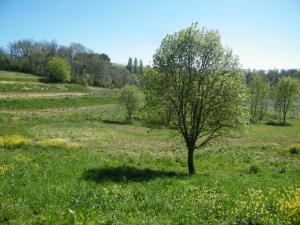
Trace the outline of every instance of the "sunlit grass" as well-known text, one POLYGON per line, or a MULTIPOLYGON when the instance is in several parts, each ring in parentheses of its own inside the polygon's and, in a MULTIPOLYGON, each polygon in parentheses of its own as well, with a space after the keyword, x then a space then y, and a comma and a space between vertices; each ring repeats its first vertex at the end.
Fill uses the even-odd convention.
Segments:
POLYGON ((137 113, 132 124, 126 123, 126 112, 122 105, 117 104, 116 93, 104 90, 98 96, 63 98, 56 100, 52 98, 7 100, 0 103, 0 109, 5 111, 0 112, 0 224, 229 224, 299 224, 300 212, 299 200, 300 196, 300 154, 294 154, 290 149, 300 145, 300 120, 289 120, 291 126, 279 127, 260 123, 251 125, 245 133, 221 139, 202 149, 197 150, 195 156, 196 175, 187 176, 187 162, 185 145, 177 131, 164 128, 156 129, 146 127, 140 119, 142 112, 137 113))
POLYGON ((0 81, 10 81, 27 82, 38 82, 40 81, 40 77, 34 75, 22 73, 15 72, 1 71, 0 72, 0 81))

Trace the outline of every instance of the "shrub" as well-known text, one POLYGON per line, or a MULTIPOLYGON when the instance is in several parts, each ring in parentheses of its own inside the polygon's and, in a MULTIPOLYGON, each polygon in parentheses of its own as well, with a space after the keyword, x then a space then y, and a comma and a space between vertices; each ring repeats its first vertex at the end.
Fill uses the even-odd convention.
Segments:
POLYGON ((127 85, 121 89, 121 92, 119 98, 120 102, 125 104, 125 106, 127 110, 127 117, 128 121, 131 121, 132 115, 136 110, 138 110, 141 105, 143 101, 143 95, 142 93, 136 86, 132 85, 127 85))
POLYGON ((287 169, 285 168, 280 168, 278 171, 278 173, 282 174, 287 172, 287 169))
POLYGON ((257 174, 259 170, 258 166, 256 165, 251 165, 248 172, 250 174, 257 174))
POLYGON ((68 62, 62 58, 56 57, 55 57, 51 59, 48 64, 48 69, 49 79, 54 82, 69 82, 71 79, 71 68, 68 62))
POLYGON ((296 145, 289 148, 289 150, 290 154, 299 154, 300 150, 300 145, 296 145))

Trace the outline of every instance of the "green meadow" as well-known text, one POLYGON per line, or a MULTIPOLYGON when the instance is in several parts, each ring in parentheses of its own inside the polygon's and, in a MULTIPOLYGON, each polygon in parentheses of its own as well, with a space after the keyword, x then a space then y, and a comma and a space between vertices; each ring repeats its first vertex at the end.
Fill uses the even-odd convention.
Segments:
POLYGON ((142 111, 138 112, 132 123, 127 124, 125 107, 118 103, 118 90, 113 90, 87 87, 71 84, 49 84, 41 83, 39 78, 34 75, 0 72, 0 83, 0 224, 229 224, 300 224, 300 119, 288 119, 290 126, 277 126, 267 125, 265 121, 249 125, 244 133, 236 133, 231 136, 218 139, 203 149, 196 151, 195 160, 196 174, 190 177, 187 173, 187 156, 184 142, 177 131, 165 128, 158 129, 146 126, 141 119, 142 111), (12 93, 12 98, 1 97, 12 93), (58 96, 50 95, 54 92, 60 92, 58 96), (86 93, 77 96, 69 93, 86 93))

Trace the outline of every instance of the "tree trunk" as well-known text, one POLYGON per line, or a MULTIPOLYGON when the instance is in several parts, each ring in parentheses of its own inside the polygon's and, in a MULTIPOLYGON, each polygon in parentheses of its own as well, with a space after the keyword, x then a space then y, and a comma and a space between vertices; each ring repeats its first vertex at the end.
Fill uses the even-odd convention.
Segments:
POLYGON ((127 116, 128 121, 131 121, 132 116, 132 112, 130 111, 128 111, 128 118, 127 116))
POLYGON ((194 147, 188 147, 188 169, 189 175, 193 175, 195 172, 194 166, 193 155, 194 151, 194 147))

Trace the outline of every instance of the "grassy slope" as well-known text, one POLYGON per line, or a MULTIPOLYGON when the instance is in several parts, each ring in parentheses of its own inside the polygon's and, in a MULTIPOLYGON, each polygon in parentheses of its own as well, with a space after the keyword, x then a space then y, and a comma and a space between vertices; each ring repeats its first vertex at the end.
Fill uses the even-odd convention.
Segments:
MULTIPOLYGON (((75 108, 68 111, 58 111, 54 113, 42 112, 35 114, 0 113, 0 136, 12 137, 16 134, 24 136, 29 140, 27 144, 12 146, 0 150, 0 223, 9 224, 218 224, 283 224, 287 217, 277 212, 276 203, 284 191, 300 186, 300 156, 289 154, 288 147, 293 144, 300 144, 300 120, 291 121, 294 126, 280 127, 257 124, 250 128, 248 133, 236 138, 224 139, 197 153, 195 159, 197 174, 192 177, 186 175, 186 154, 183 142, 177 132, 166 129, 151 129, 143 126, 138 122, 132 125, 124 124, 125 113, 122 107, 115 105, 100 105, 96 108, 87 108, 83 111, 75 109, 85 104, 85 100, 89 103, 89 98, 80 97, 78 101, 71 102, 75 108), (42 142, 50 139, 50 144, 42 142), (257 168, 257 173, 250 169, 257 168)), ((106 103, 114 103, 110 97, 106 103)), ((14 105, 20 105, 24 98, 14 105)))
POLYGON ((41 83, 40 81, 41 79, 42 78, 31 74, 18 73, 14 72, 0 71, 0 93, 3 92, 89 92, 89 90, 85 87, 80 85, 72 84, 59 84, 41 83))
POLYGON ((116 94, 117 92, 113 90, 96 89, 92 90, 86 87, 74 84, 63 84, 39 83, 40 78, 36 76, 28 74, 0 71, 0 98, 2 94, 4 97, 0 99, 0 109, 12 110, 17 109, 23 110, 26 109, 37 109, 58 108, 73 107, 104 104, 117 102, 116 94), (47 96, 39 95, 39 92, 45 94, 61 93, 60 95, 54 96, 47 96), (72 92, 75 94, 86 94, 86 96, 69 96, 72 92), (11 96, 10 98, 6 98, 6 96, 11 96), (21 92, 27 93, 25 95, 21 92))
POLYGON ((40 77, 34 75, 22 73, 15 72, 1 71, 0 72, 0 81, 9 81, 26 82, 38 82, 40 79, 40 77))
POLYGON ((10 91, 17 92, 87 92, 88 90, 84 87, 79 85, 71 84, 57 84, 41 83, 29 82, 31 83, 25 82, 9 82, 11 83, 5 82, 7 83, 0 83, 0 91, 3 92, 12 92, 10 91))
POLYGON ((0 103, 0 109, 38 109, 55 108, 74 107, 88 105, 97 105, 102 104, 117 103, 118 98, 111 96, 112 97, 87 96, 79 97, 69 96, 71 97, 55 98, 35 98, 21 99, 1 100, 0 103))

